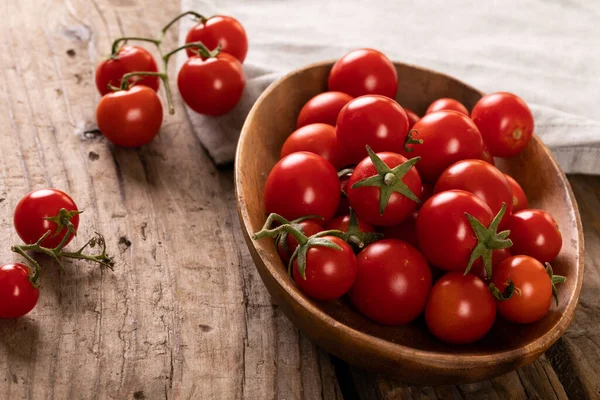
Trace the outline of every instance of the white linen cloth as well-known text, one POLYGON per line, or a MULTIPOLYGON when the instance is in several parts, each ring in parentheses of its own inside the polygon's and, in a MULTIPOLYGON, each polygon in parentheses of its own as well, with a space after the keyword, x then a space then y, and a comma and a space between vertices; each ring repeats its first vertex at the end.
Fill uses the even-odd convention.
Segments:
MULTIPOLYGON (((600 174, 600 2, 583 0, 553 0, 451 1, 355 0, 182 0, 182 11, 194 10, 206 16, 225 14, 237 18, 245 27, 249 40, 249 51, 244 65, 247 76, 247 88, 238 106, 230 114, 216 118, 205 117, 188 110, 196 133, 216 164, 225 164, 232 161, 239 132, 247 114, 256 99, 269 84, 289 71, 313 62, 338 58, 350 50, 363 47, 372 47, 384 52, 390 59, 427 67, 453 76, 485 92, 510 91, 523 98, 531 107, 535 120, 535 132, 552 150, 565 172, 600 174)), ((180 40, 183 44, 188 29, 196 22, 186 18, 180 25, 180 40)), ((179 66, 185 60, 185 53, 181 52, 178 59, 179 66)))

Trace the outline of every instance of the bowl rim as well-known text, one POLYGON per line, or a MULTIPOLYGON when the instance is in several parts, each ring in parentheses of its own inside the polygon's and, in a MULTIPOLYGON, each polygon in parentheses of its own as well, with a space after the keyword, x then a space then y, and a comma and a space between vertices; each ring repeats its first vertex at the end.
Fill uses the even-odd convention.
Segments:
MULTIPOLYGON (((430 364, 434 355, 436 363, 443 363, 446 368, 471 368, 492 363, 504 363, 542 353, 564 333, 573 319, 580 295, 584 272, 584 242, 582 225, 577 203, 569 182, 564 172, 558 164, 547 146, 534 134, 531 139, 537 141, 559 173, 560 180, 564 183, 573 207, 579 240, 577 279, 573 293, 566 308, 554 326, 546 333, 523 347, 491 353, 475 354, 452 354, 429 350, 418 349, 389 341, 358 330, 330 316, 298 290, 289 290, 293 283, 285 281, 276 272, 274 264, 264 261, 261 248, 267 246, 251 240, 247 241, 261 258, 268 272, 282 289, 304 310, 335 329, 351 335, 355 341, 381 352, 393 354, 393 358, 401 358, 410 357, 413 362, 430 364)), ((242 193, 243 193, 239 162, 244 155, 248 133, 248 126, 265 98, 283 81, 312 68, 332 66, 336 60, 327 60, 309 64, 284 75, 272 83, 257 99, 246 118, 241 131, 235 155, 234 172, 234 184, 237 207, 245 235, 250 239, 254 233, 249 231, 250 223, 249 216, 242 193)), ((433 70, 419 66, 392 60, 392 64, 417 69, 455 81, 482 95, 484 93, 452 76, 433 70)))

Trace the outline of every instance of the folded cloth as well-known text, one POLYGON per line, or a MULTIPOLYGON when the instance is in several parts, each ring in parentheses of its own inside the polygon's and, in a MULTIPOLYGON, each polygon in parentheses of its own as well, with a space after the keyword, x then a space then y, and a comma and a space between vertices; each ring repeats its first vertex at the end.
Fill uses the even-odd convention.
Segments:
MULTIPOLYGON (((452 75, 485 92, 506 91, 519 95, 531 106, 535 120, 535 132, 551 149, 565 172, 593 174, 600 174, 600 117, 597 110, 600 100, 600 22, 600 3, 578 0, 477 2, 464 0, 415 2, 396 0, 371 1, 367 0, 182 0, 182 10, 194 10, 206 16, 221 14, 234 16, 245 26, 249 40, 249 51, 244 66, 247 77, 247 86, 239 105, 227 115, 216 118, 205 117, 188 110, 196 133, 216 164, 226 164, 233 160, 237 139, 245 118, 257 97, 272 82, 290 70, 318 61, 338 58, 352 49, 363 47, 376 48, 395 60, 426 67, 452 75)), ((186 18, 180 25, 181 43, 194 21, 186 18)), ((177 59, 180 66, 186 58, 183 51, 177 59)))

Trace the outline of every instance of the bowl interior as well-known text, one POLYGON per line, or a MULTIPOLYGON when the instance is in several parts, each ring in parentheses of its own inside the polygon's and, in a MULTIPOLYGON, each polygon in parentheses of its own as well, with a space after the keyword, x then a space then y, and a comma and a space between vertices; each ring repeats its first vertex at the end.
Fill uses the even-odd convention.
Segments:
MULTIPOLYGON (((447 345, 439 341, 428 332, 422 317, 407 325, 399 327, 387 327, 372 322, 355 311, 345 299, 332 302, 318 302, 307 299, 294 285, 279 257, 272 240, 249 241, 267 271, 294 301, 299 301, 316 312, 322 311, 339 323, 339 328, 359 331, 402 347, 452 356, 457 354, 475 356, 490 355, 542 346, 547 347, 562 334, 570 322, 578 297, 582 273, 580 223, 574 198, 565 177, 544 145, 535 136, 527 149, 517 156, 506 160, 498 160, 497 165, 504 171, 509 173, 523 186, 532 208, 544 209, 555 217, 563 236, 563 249, 553 265, 555 273, 567 276, 567 281, 559 289, 559 306, 553 305, 549 314, 539 322, 527 325, 512 324, 499 318, 492 330, 485 338, 473 344, 463 346, 447 345)), ((263 199, 264 184, 269 171, 278 160, 281 147, 287 137, 294 131, 296 118, 302 106, 314 95, 327 90, 327 79, 332 63, 326 62, 307 67, 290 74, 270 87, 260 98, 248 117, 240 139, 236 161, 236 186, 240 216, 247 234, 259 231, 266 218, 263 199)), ((396 101, 421 115, 432 101, 441 97, 455 98, 471 109, 481 96, 479 91, 450 77, 417 67, 396 63, 400 83, 396 101)))

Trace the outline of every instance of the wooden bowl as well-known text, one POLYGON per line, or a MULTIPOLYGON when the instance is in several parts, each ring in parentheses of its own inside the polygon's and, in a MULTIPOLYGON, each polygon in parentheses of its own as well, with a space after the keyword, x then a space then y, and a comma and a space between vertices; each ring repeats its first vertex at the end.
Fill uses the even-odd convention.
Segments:
MULTIPOLYGON (((235 183, 238 211, 246 241, 261 278, 275 301, 291 321, 321 347, 352 364, 366 369, 375 370, 414 384, 453 384, 485 380, 508 372, 535 360, 564 333, 573 317, 581 289, 583 273, 583 238, 580 218, 574 196, 567 180, 546 146, 536 136, 521 154, 508 160, 498 160, 499 167, 513 176, 523 187, 528 196, 530 207, 544 209, 555 217, 563 236, 563 249, 553 265, 555 273, 566 276, 568 281, 559 287, 560 306, 553 305, 548 315, 539 322, 527 325, 512 324, 499 318, 490 332, 479 342, 468 345, 447 345, 434 338, 428 331, 422 317, 405 326, 387 327, 372 322, 354 310, 345 299, 331 302, 313 301, 302 294, 288 275, 271 239, 251 240, 251 235, 261 229, 266 217, 263 199, 263 189, 267 175, 279 158, 280 150, 286 138, 294 131, 297 116, 304 103, 317 94, 327 90, 327 78, 333 62, 322 62, 296 70, 270 86, 260 97, 250 112, 241 132, 235 162, 235 183)), ((443 97, 455 98, 471 109, 482 95, 479 91, 451 77, 425 69, 395 62, 399 80, 398 102, 422 115, 433 100, 443 97)))

